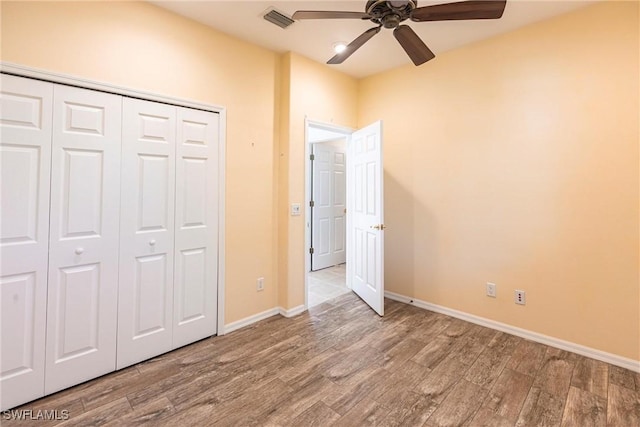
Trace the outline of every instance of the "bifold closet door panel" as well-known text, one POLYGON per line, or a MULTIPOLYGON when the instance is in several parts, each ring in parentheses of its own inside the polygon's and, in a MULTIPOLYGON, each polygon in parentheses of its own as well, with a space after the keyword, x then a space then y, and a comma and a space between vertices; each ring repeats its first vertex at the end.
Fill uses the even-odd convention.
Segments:
POLYGON ((117 365, 118 369, 163 353, 172 349, 174 241, 175 173, 176 107, 153 102, 123 98, 123 121, 120 250, 120 276, 119 285, 117 365))
POLYGON ((116 363, 116 349, 120 189, 120 171, 122 96, 58 85, 54 85, 54 94, 49 265, 45 391, 51 393, 114 370, 116 363))
POLYGON ((49 211, 53 84, 1 74, 0 115, 0 187, 1 194, 0 231, 0 351, 0 408, 4 410, 44 395, 44 384, 48 241, 49 227, 49 211))
POLYGON ((175 266, 174 281, 174 347, 178 347, 215 334, 217 330, 218 197, 218 170, 219 114, 178 107, 177 111, 176 198, 175 266))

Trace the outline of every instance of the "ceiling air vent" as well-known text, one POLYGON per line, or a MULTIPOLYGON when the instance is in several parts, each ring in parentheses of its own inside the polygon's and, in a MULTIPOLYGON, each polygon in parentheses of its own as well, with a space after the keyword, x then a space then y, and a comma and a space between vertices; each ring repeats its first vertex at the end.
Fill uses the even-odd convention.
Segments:
POLYGON ((295 21, 288 16, 283 13, 276 10, 273 8, 271 8, 263 15, 264 19, 284 29, 285 29, 289 26, 295 22, 295 21))

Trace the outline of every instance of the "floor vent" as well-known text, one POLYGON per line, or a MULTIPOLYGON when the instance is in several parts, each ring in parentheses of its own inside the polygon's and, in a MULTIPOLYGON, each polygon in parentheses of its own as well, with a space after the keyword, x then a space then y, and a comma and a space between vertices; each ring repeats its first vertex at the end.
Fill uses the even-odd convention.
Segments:
POLYGON ((292 18, 288 16, 283 13, 276 10, 273 8, 271 8, 263 15, 264 19, 284 29, 285 29, 295 22, 292 18))

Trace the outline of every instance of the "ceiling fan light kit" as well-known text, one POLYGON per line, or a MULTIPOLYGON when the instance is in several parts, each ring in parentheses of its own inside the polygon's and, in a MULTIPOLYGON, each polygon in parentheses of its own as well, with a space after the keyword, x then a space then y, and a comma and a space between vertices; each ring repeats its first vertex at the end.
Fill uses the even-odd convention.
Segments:
POLYGON ((383 28, 388 29, 393 29, 394 36, 416 67, 432 59, 436 56, 419 37, 411 27, 401 23, 407 20, 415 22, 485 19, 499 19, 503 14, 506 4, 506 0, 471 0, 420 7, 417 6, 417 0, 367 0, 364 13, 344 11, 297 11, 292 15, 293 20, 312 19, 352 19, 369 20, 378 25, 367 30, 346 46, 344 50, 338 53, 326 63, 331 64, 338 64, 342 63, 383 28))

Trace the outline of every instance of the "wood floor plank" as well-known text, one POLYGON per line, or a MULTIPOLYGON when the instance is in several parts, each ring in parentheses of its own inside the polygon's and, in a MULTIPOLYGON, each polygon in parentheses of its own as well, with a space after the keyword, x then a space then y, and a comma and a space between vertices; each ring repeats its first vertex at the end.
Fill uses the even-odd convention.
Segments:
POLYGON ((455 386, 445 401, 441 403, 433 414, 427 421, 431 424, 444 427, 456 427, 470 424, 475 414, 488 392, 480 386, 462 379, 455 386))
POLYGON ((158 425, 174 426, 179 425, 257 425, 259 420, 264 418, 275 409, 291 398, 292 389, 281 380, 277 378, 260 385, 245 393, 240 393, 233 399, 221 402, 201 400, 197 405, 190 405, 188 410, 182 410, 158 423, 158 425), (255 400, 256 395, 261 397, 255 400))
POLYGON ((507 368, 533 377, 537 374, 543 364, 547 346, 527 340, 522 340, 514 350, 512 356, 507 365, 507 368))
POLYGON ((561 425, 568 427, 605 427, 607 423, 607 400, 597 395, 571 385, 567 398, 561 425))
POLYGON ((547 427, 559 426, 561 423, 565 397, 558 397, 540 388, 534 386, 531 389, 524 404, 521 412, 516 423, 516 427, 528 427, 532 426, 547 427))
POLYGON ((439 335, 434 338, 434 340, 426 344, 412 359, 413 361, 426 367, 432 369, 450 354, 456 343, 455 338, 444 335, 439 335))
POLYGON ((602 398, 606 399, 608 390, 609 368, 607 363, 580 356, 573 372, 571 383, 572 386, 594 394, 602 398))
POLYGON ((381 363, 382 367, 388 370, 392 371, 404 365, 406 361, 415 356, 418 352, 422 350, 426 343, 409 338, 404 340, 392 348, 383 355, 383 359, 381 363))
POLYGON ((111 422, 114 422, 123 418, 133 411, 126 398, 121 398, 87 412, 77 417, 70 418, 70 419, 58 425, 65 427, 69 426, 80 427, 94 427, 106 425, 111 422))
POLYGON ((250 391, 257 389, 262 385, 270 382, 277 377, 278 369, 282 369, 281 360, 273 359, 259 368, 254 368, 246 366, 240 366, 236 369, 229 372, 217 373, 199 378, 195 381, 183 384, 179 387, 168 390, 164 393, 178 411, 185 411, 194 406, 209 405, 219 405, 234 400, 250 391))
POLYGON ((385 384, 394 373, 377 366, 369 366, 364 370, 362 370, 352 377, 347 382, 338 385, 335 389, 322 398, 322 401, 340 415, 344 415, 363 399, 379 387, 379 384, 385 384))
POLYGON ((480 355, 492 341, 496 339, 501 332, 477 325, 470 325, 468 331, 462 336, 457 338, 454 346, 451 350, 451 357, 469 366, 473 365, 480 355))
POLYGON ((577 355, 569 353, 565 351, 549 347, 548 346, 542 366, 534 382, 534 386, 539 388, 558 397, 564 401, 568 392, 577 355))
POLYGON ((511 422, 512 424, 516 422, 531 388, 533 381, 532 377, 510 369, 504 369, 495 383, 494 387, 490 390, 489 394, 482 406, 497 415, 501 418, 511 422))
POLYGON ((629 370, 620 367, 614 366, 609 366, 609 382, 632 390, 636 389, 635 373, 629 370))
POLYGON ((336 384, 322 376, 319 372, 315 377, 303 384, 292 386, 291 397, 286 404, 278 407, 272 412, 267 414, 260 422, 266 425, 286 425, 288 421, 295 418, 303 413, 328 394, 336 387, 336 384))
POLYGON ((465 379, 476 384, 488 389, 492 387, 507 364, 512 354, 518 343, 518 338, 504 333, 500 333, 488 344, 486 349, 480 354, 474 363, 467 371, 465 375, 465 379))
POLYGON ((418 385, 427 380, 430 374, 430 370, 412 361, 407 361, 397 370, 390 376, 386 377, 384 381, 378 382, 378 386, 367 396, 387 407, 392 408, 403 404, 401 397, 408 391, 414 391, 418 385))
POLYGON ((356 405, 338 420, 334 425, 337 427, 372 426, 382 425, 382 422, 388 413, 388 409, 371 399, 365 397, 356 405))
MULTIPOLYGON (((82 400, 81 386, 76 386, 58 393, 39 399, 27 404, 14 409, 16 411, 32 411, 32 413, 38 413, 38 411, 53 411, 54 414, 58 414, 60 418, 77 418, 85 412, 82 400)), ((25 420, 16 419, 12 420, 6 420, 3 418, 0 425, 4 426, 19 427, 33 427, 33 421, 25 419, 25 420)), ((37 426, 48 427, 60 424, 61 420, 54 420, 39 420, 37 426)))
POLYGON ((340 415, 334 411, 321 401, 319 401, 292 420, 291 421, 290 425, 295 426, 320 427, 334 424, 340 417, 340 415))
POLYGON ((454 319, 450 317, 439 314, 433 314, 430 318, 428 323, 422 328, 417 329, 411 332, 410 333, 411 338, 428 343, 430 342, 443 332, 452 323, 454 319))
POLYGON ((640 426, 640 393, 631 390, 625 387, 622 387, 616 384, 610 384, 609 389, 607 407, 607 426, 618 427, 640 426))
POLYGON ((464 375, 469 368, 468 366, 452 358, 446 358, 435 367, 425 379, 416 388, 419 392, 430 397, 430 398, 439 403, 443 401, 454 384, 456 384, 464 375))
POLYGON ((111 427, 130 426, 143 426, 157 423, 169 417, 175 413, 175 409, 169 400, 164 396, 156 400, 140 407, 117 419, 108 422, 104 425, 111 427))
POLYGON ((506 419, 495 412, 485 407, 481 407, 476 413, 469 426, 478 427, 513 427, 515 424, 511 421, 506 419))
POLYGON ((386 427, 391 427, 400 426, 404 427, 415 426, 422 426, 437 408, 437 403, 428 397, 415 392, 407 390, 398 395, 396 404, 390 406, 386 405, 389 410, 387 415, 381 423, 386 427))

